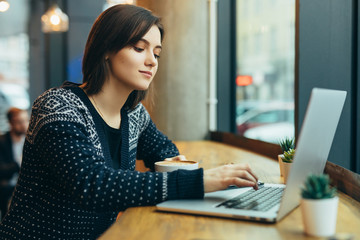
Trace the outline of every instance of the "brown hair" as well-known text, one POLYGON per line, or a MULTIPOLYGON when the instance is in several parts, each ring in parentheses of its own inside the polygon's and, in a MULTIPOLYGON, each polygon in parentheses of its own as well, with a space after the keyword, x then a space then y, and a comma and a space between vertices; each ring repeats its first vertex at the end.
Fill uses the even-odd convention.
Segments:
POLYGON ((14 107, 11 107, 7 112, 7 119, 9 123, 11 122, 14 117, 15 116, 22 112, 26 112, 27 110, 14 107))
MULTIPOLYGON (((108 54, 115 53, 127 46, 136 44, 149 30, 154 24, 158 27, 160 31, 162 42, 164 33, 163 27, 160 22, 160 18, 154 15, 148 10, 138 6, 118 4, 104 11, 95 21, 89 34, 84 53, 82 70, 83 74, 83 81, 84 89, 89 95, 98 93, 101 89, 105 81, 109 76, 109 69, 105 59, 108 54)), ((125 104, 126 107, 133 108, 141 101, 145 98, 148 90, 141 91, 135 90, 129 96, 125 104)))

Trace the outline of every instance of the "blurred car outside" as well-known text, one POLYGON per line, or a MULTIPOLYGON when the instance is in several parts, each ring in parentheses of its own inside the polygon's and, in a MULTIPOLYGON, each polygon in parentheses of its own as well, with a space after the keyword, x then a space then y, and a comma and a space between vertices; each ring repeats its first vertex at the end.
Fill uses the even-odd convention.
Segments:
POLYGON ((2 134, 6 132, 9 128, 6 114, 7 114, 8 109, 11 107, 16 107, 22 109, 29 110, 30 106, 29 94, 25 87, 22 86, 17 84, 5 83, 0 83, 0 133, 2 134))
POLYGON ((258 127, 252 128, 248 130, 244 133, 244 137, 245 137, 271 143, 278 144, 279 144, 280 140, 284 139, 286 137, 293 138, 294 136, 295 129, 294 128, 294 123, 284 122, 278 122, 280 123, 275 123, 264 125, 258 127))
POLYGON ((242 108, 248 109, 241 114, 237 116, 236 120, 237 134, 244 136, 248 138, 255 139, 267 142, 278 144, 279 140, 283 139, 285 137, 294 137, 294 102, 289 102, 275 101, 273 102, 263 102, 256 104, 252 103, 249 105, 248 103, 244 104, 242 108))

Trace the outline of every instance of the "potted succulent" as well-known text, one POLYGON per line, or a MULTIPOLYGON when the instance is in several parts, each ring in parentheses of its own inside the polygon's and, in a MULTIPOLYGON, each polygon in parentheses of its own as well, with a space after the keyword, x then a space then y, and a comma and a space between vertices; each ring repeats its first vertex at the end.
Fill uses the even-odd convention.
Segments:
POLYGON ((329 176, 325 174, 315 175, 310 174, 307 178, 301 191, 302 198, 301 201, 301 209, 304 228, 305 233, 309 235, 323 237, 327 237, 331 236, 335 234, 336 227, 336 223, 338 204, 338 197, 336 192, 336 188, 330 186, 330 181, 329 176))
POLYGON ((290 171, 291 165, 293 162, 293 161, 295 154, 295 149, 290 149, 289 151, 285 152, 284 153, 281 157, 283 168, 283 173, 284 183, 286 183, 288 178, 288 175, 290 171))
POLYGON ((287 137, 285 138, 279 142, 279 144, 282 150, 283 154, 279 154, 278 157, 279 164, 280 170, 280 176, 284 177, 284 182, 286 182, 287 177, 295 152, 295 142, 294 138, 289 138, 287 137), (286 158, 285 156, 286 154, 286 158), (285 169, 286 167, 286 171, 285 169))

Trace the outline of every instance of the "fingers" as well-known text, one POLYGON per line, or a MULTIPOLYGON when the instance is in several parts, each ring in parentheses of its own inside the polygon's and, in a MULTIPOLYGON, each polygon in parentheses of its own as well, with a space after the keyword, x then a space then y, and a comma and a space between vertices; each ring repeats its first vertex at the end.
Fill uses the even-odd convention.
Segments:
POLYGON ((185 161, 187 160, 185 156, 183 155, 179 155, 175 157, 177 161, 178 160, 185 161))
POLYGON ((226 181, 232 182, 228 185, 235 185, 239 187, 250 186, 257 190, 258 188, 258 184, 257 186, 258 179, 256 175, 253 172, 248 164, 236 164, 232 165, 228 165, 224 166, 224 174, 226 181))
POLYGON ((231 176, 249 179, 250 180, 256 182, 258 181, 258 177, 256 175, 252 170, 248 164, 235 164, 231 165, 224 165, 225 171, 229 171, 229 173, 231 176))
POLYGON ((224 178, 224 185, 234 185, 238 187, 253 187, 255 186, 255 182, 248 180, 236 177, 228 177, 224 178))
POLYGON ((239 178, 235 177, 229 177, 224 179, 224 185, 228 186, 233 185, 237 186, 238 187, 252 187, 257 190, 258 188, 257 183, 255 182, 244 179, 239 178))
POLYGON ((245 170, 232 170, 225 176, 228 177, 232 177, 239 178, 250 181, 255 183, 257 182, 257 178, 252 175, 249 171, 245 170))
POLYGON ((165 158, 164 161, 186 161, 187 160, 185 156, 183 155, 179 155, 174 157, 169 158, 165 158))
POLYGON ((253 187, 256 191, 258 188, 258 183, 257 185, 258 179, 256 175, 255 175, 248 164, 230 164, 228 165, 224 165, 216 168, 210 169, 204 171, 204 188, 205 192, 210 192, 225 189, 231 185, 235 185, 238 187, 253 187))
POLYGON ((258 177, 256 175, 252 170, 253 169, 251 169, 249 164, 232 164, 234 165, 230 165, 234 167, 234 169, 241 170, 245 170, 250 174, 251 174, 256 181, 256 182, 258 181, 258 177))

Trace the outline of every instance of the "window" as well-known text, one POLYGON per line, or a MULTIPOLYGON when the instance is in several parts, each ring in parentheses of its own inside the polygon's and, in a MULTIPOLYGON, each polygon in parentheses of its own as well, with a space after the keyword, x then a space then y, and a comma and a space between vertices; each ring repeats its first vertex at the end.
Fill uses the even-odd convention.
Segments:
MULTIPOLYGON (((262 0, 263 6, 263 15, 269 28, 268 36, 269 40, 263 44, 264 53, 269 46, 269 52, 267 57, 268 65, 277 71, 264 74, 262 79, 265 83, 260 86, 248 83, 258 80, 254 70, 268 70, 259 56, 252 54, 251 47, 254 41, 251 37, 249 27, 244 29, 245 22, 253 13, 248 10, 248 16, 244 14, 249 7, 244 4, 254 4, 249 0, 219 0, 218 69, 218 131, 212 133, 212 139, 224 142, 266 155, 272 158, 282 151, 278 145, 251 139, 260 136, 250 136, 251 130, 244 134, 245 138, 232 134, 237 132, 236 123, 241 123, 237 116, 244 115, 265 103, 280 102, 293 104, 295 91, 296 102, 295 113, 296 132, 299 133, 311 92, 313 87, 346 90, 348 94, 328 159, 331 162, 358 173, 360 172, 360 129, 359 125, 360 113, 359 109, 360 103, 360 76, 359 45, 358 6, 356 2, 341 2, 325 1, 314 5, 314 1, 302 1, 300 10, 300 2, 292 0, 262 0), (245 39, 246 44, 239 42, 238 32, 239 26, 233 26, 242 18, 243 32, 249 31, 245 39), (258 65, 251 69, 248 65, 255 56, 258 65), (296 74, 294 68, 295 42, 296 40, 296 74), (293 12, 296 12, 297 25, 294 24, 295 20, 293 12), (235 79, 240 79, 237 85, 235 79), (277 21, 282 27, 278 27, 277 21), (244 56, 239 58, 240 53, 244 56)), ((292 125, 294 114, 289 114, 289 120, 292 125)), ((250 23, 256 23, 257 19, 254 15, 250 23)), ((255 131, 262 126, 252 129, 255 131)), ((273 139, 275 135, 269 134, 273 139)))
POLYGON ((11 24, 3 24, 0 34, 0 135, 9 129, 6 116, 7 110, 11 107, 16 107, 24 109, 30 109, 30 103, 28 91, 29 83, 29 37, 27 32, 29 3, 25 0, 20 0, 11 2, 11 6, 8 11, 0 13, 0 21, 2 22, 13 23, 11 24))
POLYGON ((236 100, 236 133, 246 137, 273 143, 277 143, 282 138, 286 136, 293 137, 295 132, 294 127, 294 97, 295 29, 295 0, 280 0, 274 1, 274 4, 267 4, 268 0, 246 1, 248 0, 237 0, 235 17, 236 21, 235 47, 236 51, 235 62, 236 60, 236 91, 235 96, 236 100))

